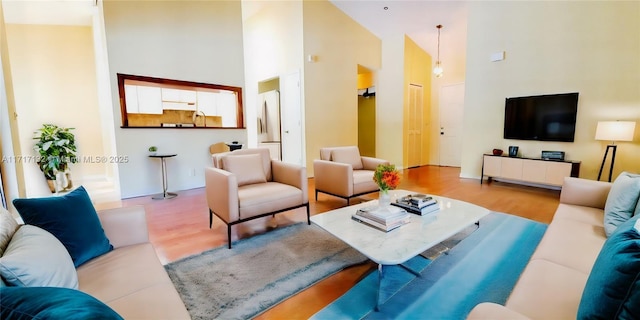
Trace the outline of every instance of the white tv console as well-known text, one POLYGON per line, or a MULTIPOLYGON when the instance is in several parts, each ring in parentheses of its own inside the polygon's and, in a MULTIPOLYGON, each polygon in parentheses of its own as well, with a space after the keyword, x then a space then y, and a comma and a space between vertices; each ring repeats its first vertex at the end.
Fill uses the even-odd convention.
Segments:
POLYGON ((486 175, 488 182, 494 179, 507 182, 518 183, 542 187, 557 189, 562 186, 565 177, 579 177, 580 161, 545 160, 540 158, 530 158, 516 157, 498 156, 486 153, 483 157, 482 173, 480 181, 481 185, 486 175))

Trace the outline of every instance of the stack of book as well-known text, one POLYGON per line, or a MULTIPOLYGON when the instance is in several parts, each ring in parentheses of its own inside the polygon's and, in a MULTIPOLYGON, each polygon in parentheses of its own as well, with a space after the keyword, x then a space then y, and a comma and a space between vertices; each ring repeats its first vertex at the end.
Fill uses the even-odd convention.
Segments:
POLYGON ((391 203, 394 206, 405 209, 408 212, 420 215, 425 215, 434 212, 438 211, 440 207, 438 202, 434 197, 423 194, 412 194, 402 197, 391 203))
POLYGON ((358 209, 356 213, 352 215, 352 219, 386 232, 390 231, 410 222, 411 215, 405 210, 401 208, 392 206, 381 207, 379 206, 372 206, 358 209))

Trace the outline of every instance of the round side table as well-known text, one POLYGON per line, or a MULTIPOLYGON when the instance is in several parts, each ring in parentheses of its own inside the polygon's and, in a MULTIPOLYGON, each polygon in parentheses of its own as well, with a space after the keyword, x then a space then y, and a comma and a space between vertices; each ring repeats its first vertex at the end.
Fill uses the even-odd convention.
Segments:
POLYGON ((151 158, 160 158, 162 166, 162 177, 163 189, 163 193, 152 196, 152 199, 158 200, 169 199, 176 197, 178 195, 175 193, 167 192, 168 186, 166 168, 166 158, 173 157, 177 156, 177 154, 153 154, 148 156, 151 158))

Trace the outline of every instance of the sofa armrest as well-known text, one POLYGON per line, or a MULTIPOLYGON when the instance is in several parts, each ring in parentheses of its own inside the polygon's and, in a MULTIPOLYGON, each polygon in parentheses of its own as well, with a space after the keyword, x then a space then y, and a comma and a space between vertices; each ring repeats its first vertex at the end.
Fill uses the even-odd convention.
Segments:
POLYGON ((149 242, 148 231, 146 220, 145 209, 142 205, 125 207, 98 211, 98 215, 106 236, 111 244, 116 248, 131 245, 149 242))
POLYGON ((565 177, 560 196, 560 203, 604 209, 608 194, 612 184, 608 182, 604 182, 570 177, 565 177))
POLYGON ((314 177, 316 190, 340 196, 348 197, 353 195, 353 169, 351 165, 342 163, 324 160, 314 160, 314 177))
POLYGON ((386 160, 371 157, 361 156, 361 160, 363 165, 363 169, 366 170, 376 170, 376 168, 379 164, 383 164, 387 165, 390 163, 386 160))
POLYGON ((303 202, 306 203, 308 202, 308 184, 306 171, 305 167, 289 163, 287 163, 277 160, 271 160, 273 179, 273 181, 293 186, 301 190, 303 194, 303 202))
POLYGON ((207 167, 205 170, 205 189, 206 197, 209 209, 213 211, 216 215, 227 222, 231 222, 239 220, 239 210, 238 185, 236 176, 230 172, 224 170, 211 167, 207 167))
POLYGON ((485 303, 481 303, 474 307, 469 314, 466 319, 469 320, 490 320, 506 319, 513 320, 524 320, 531 319, 523 315, 504 306, 498 304, 486 302, 485 303))

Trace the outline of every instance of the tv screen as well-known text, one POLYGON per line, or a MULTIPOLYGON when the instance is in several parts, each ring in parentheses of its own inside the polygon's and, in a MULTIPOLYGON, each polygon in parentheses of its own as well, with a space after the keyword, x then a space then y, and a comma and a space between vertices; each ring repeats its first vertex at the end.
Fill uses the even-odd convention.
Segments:
POLYGON ((505 105, 504 138, 509 139, 550 141, 573 142, 574 138, 577 112, 578 92, 570 93, 506 98, 505 105))

